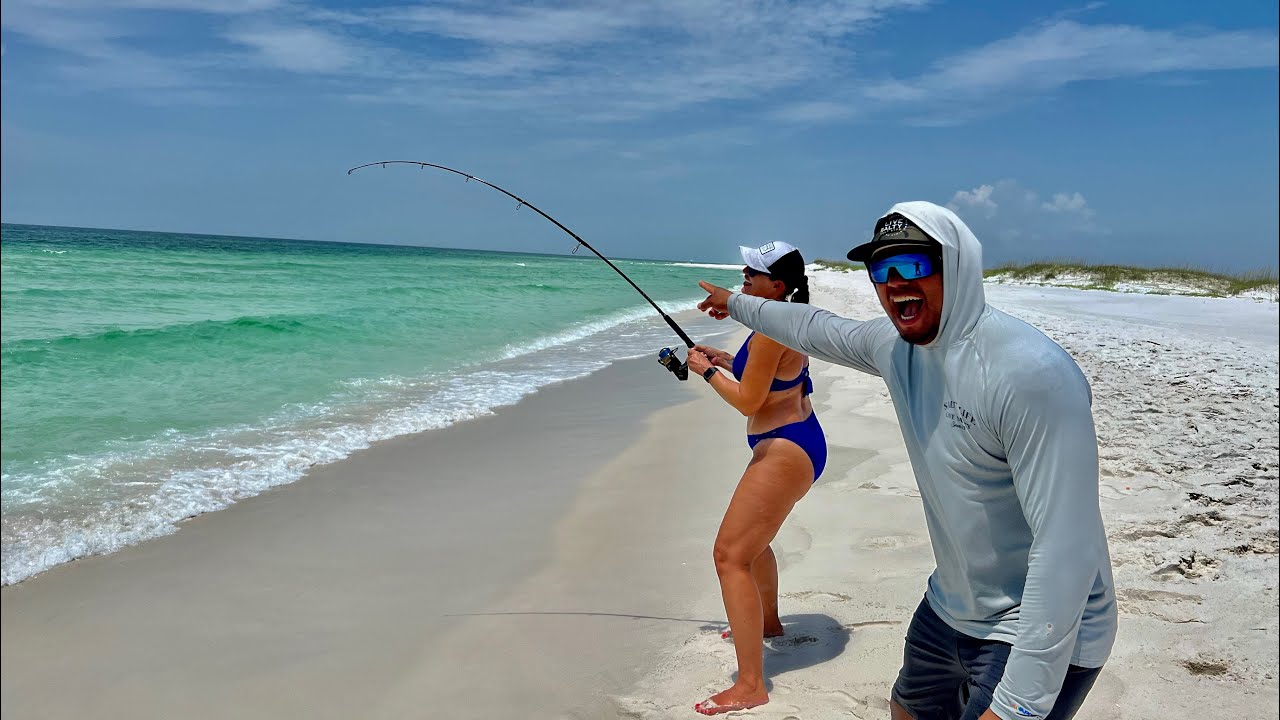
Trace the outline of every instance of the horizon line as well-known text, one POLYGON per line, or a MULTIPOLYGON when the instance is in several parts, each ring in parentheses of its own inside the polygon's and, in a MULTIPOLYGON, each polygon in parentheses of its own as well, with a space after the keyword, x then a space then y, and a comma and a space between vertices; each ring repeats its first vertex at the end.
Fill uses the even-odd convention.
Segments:
MULTIPOLYGON (((174 235, 184 235, 205 238, 226 238, 343 245, 352 245, 395 248, 409 248, 477 252, 514 255, 526 255, 572 259, 599 259, 592 255, 581 255, 570 252, 561 253, 509 250, 498 250, 403 243, 374 242, 354 240, 327 240, 273 236, 243 235, 167 230, 157 230, 69 225, 55 225, 2 221, 0 226, 16 226, 78 230, 174 235)), ((737 267, 733 264, 692 259, 644 258, 621 256, 609 256, 611 260, 618 260, 638 262, 690 263, 722 265, 737 267)))

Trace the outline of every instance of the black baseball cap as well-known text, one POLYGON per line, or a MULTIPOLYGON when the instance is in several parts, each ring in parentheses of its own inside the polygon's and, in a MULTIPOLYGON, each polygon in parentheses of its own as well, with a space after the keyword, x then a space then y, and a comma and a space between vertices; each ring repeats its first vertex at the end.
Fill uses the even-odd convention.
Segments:
POLYGON ((847 258, 851 261, 864 263, 879 250, 891 246, 926 246, 932 248, 937 246, 937 242, 926 233, 902 215, 895 214, 884 218, 877 223, 872 240, 855 247, 847 253, 847 258))

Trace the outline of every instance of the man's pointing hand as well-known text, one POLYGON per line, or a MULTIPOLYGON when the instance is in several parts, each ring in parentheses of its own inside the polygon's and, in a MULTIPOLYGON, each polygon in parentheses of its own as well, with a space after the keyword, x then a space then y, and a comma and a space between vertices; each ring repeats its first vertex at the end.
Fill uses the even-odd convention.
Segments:
POLYGON ((729 318, 728 305, 731 294, 729 290, 714 285, 705 281, 700 281, 699 286, 710 295, 697 305, 698 309, 706 311, 709 316, 718 320, 729 318))

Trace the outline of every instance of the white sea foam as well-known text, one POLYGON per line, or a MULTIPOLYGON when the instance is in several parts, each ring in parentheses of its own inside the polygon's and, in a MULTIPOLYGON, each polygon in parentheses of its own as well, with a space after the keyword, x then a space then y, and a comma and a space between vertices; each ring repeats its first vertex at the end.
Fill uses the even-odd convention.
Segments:
POLYGON ((727 270, 739 270, 742 266, 739 264, 719 264, 703 263, 681 262, 673 262, 668 264, 675 267, 698 268, 703 268, 727 270))
MULTIPOLYGON (((300 479, 313 466, 335 462, 378 441, 447 426, 493 413, 550 384, 575 379, 603 368, 614 360, 645 355, 671 340, 671 332, 648 305, 634 307, 507 350, 502 359, 459 373, 414 378, 398 376, 349 380, 343 391, 323 403, 291 406, 256 425, 243 425, 192 436, 174 431, 145 443, 122 444, 103 454, 65 459, 58 468, 45 468, 39 480, 5 475, 6 517, 3 531, 4 553, 0 574, 6 586, 75 558, 112 552, 144 540, 176 532, 179 522, 300 479), (103 497, 83 498, 84 488, 102 488, 103 497)), ((668 314, 692 309, 696 298, 665 305, 668 314)))
MULTIPOLYGON (((566 331, 543 337, 530 342, 509 347, 504 359, 514 358, 563 345, 590 337, 622 325, 653 317, 655 313, 651 306, 643 305, 622 310, 597 320, 584 322, 566 331)), ((664 304, 663 309, 668 314, 694 309, 701 298, 688 298, 664 304)))

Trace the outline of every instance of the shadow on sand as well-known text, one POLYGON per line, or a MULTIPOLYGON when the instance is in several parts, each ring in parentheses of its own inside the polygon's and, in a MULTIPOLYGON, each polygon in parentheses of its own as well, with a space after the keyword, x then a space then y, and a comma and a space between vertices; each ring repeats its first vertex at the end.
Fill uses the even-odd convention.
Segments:
MULTIPOLYGON (((766 681, 766 690, 772 692, 772 679, 786 673, 818 665, 833 659, 841 654, 848 644, 852 631, 832 617, 824 614, 795 614, 782 617, 785 636, 765 639, 763 662, 766 681)), ((736 671, 731 674, 731 681, 736 681, 736 671)))

